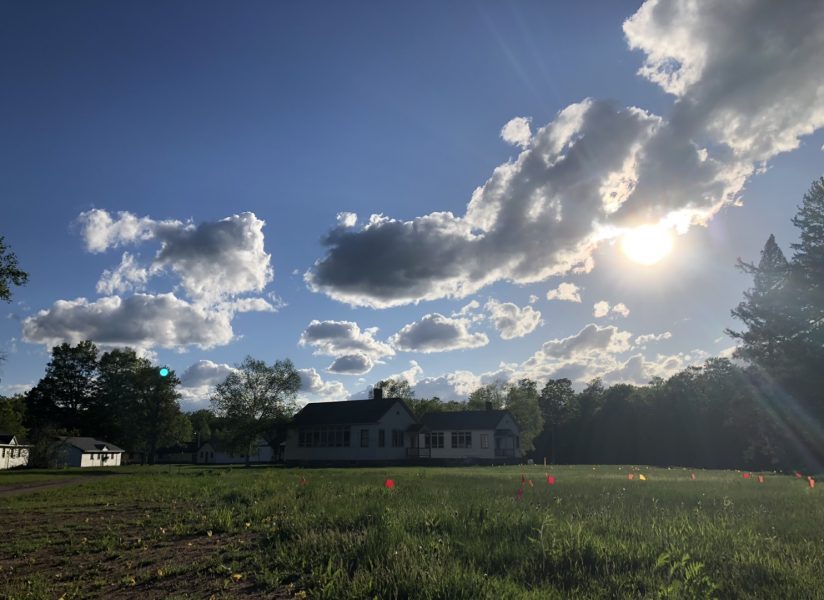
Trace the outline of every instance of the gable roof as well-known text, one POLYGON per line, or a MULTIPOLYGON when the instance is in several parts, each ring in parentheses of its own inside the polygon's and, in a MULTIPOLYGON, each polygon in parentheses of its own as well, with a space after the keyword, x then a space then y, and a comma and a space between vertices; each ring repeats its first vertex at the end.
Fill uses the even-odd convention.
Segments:
POLYGON ((121 453, 126 451, 110 443, 99 440, 89 437, 67 437, 61 438, 61 442, 75 447, 84 452, 104 452, 121 453))
POLYGON ((505 416, 510 416, 517 426, 516 421, 509 411, 503 410, 473 410, 475 411, 439 412, 431 412, 424 414, 421 418, 421 422, 431 430, 495 430, 505 416))
POLYGON ((308 403, 294 418, 291 424, 302 427, 316 425, 338 425, 372 423, 377 423, 394 405, 399 404, 414 420, 415 418, 404 401, 399 398, 387 398, 383 399, 308 403))

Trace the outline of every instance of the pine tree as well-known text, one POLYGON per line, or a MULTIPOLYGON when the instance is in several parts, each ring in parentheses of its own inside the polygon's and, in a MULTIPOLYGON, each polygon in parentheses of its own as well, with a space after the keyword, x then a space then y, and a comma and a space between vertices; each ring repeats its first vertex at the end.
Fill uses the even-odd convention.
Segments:
POLYGON ((782 359, 781 354, 783 344, 792 338, 796 331, 789 307, 791 294, 789 285, 790 265, 771 234, 762 251, 758 266, 739 259, 738 268, 744 272, 753 275, 753 287, 744 293, 745 300, 731 311, 732 315, 743 322, 747 326, 747 330, 739 332, 727 329, 728 335, 742 341, 736 355, 768 369, 778 366, 782 359))
POLYGON ((821 348, 824 344, 824 176, 813 183, 809 191, 805 194, 797 214, 792 220, 793 224, 799 228, 799 242, 791 245, 794 251, 793 260, 793 279, 798 305, 798 313, 801 324, 800 336, 807 342, 821 348))

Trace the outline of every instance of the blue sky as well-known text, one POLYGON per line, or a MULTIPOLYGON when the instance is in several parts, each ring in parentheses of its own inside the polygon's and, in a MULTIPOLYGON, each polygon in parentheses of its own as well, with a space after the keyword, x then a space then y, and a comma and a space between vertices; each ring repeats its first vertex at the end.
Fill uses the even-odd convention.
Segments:
POLYGON ((778 19, 768 1, 699 8, 674 0, 657 3, 425 2, 404 6, 381 3, 0 2, 0 229, 31 278, 2 309, 0 394, 22 390, 42 377, 50 344, 90 337, 106 348, 128 343, 185 377, 185 407, 207 406, 210 387, 247 354, 270 361, 289 356, 303 372, 305 400, 344 399, 383 377, 405 373, 421 395, 463 398, 469 389, 497 378, 570 376, 581 383, 594 376, 639 383, 731 349, 729 312, 750 282, 733 268, 737 256, 754 260, 771 232, 788 254, 796 233, 789 221, 809 184, 824 171, 824 103, 819 86, 821 8, 815 2, 788 2, 778 19), (657 224, 675 238, 673 251, 651 267, 633 263, 620 249, 623 236, 642 224, 657 224), (580 302, 546 297, 562 283, 577 285, 580 302), (595 303, 624 306, 596 318, 595 303), (618 191, 619 204, 611 205, 606 188, 618 191))

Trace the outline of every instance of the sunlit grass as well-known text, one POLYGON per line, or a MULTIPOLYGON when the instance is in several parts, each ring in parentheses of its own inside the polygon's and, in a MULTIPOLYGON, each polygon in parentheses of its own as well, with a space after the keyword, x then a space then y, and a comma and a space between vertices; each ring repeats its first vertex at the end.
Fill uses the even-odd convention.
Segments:
POLYGON ((69 589, 83 598, 96 580, 100 594, 123 597, 160 586, 167 596, 230 594, 238 587, 318 598, 408 597, 433 598, 705 597, 732 598, 816 597, 824 546, 824 491, 792 476, 764 473, 764 483, 730 471, 694 471, 610 466, 552 467, 556 483, 548 486, 542 465, 525 467, 347 469, 302 470, 271 468, 126 468, 127 475, 3 499, 2 526, 9 529, 2 554, 21 564, 15 572, 0 569, 0 598, 56 598, 69 589), (387 478, 395 481, 395 490, 384 487, 387 478), (28 577, 27 573, 46 573, 45 579, 28 577), (527 481, 519 498, 522 474, 527 481), (74 566, 83 563, 82 578, 74 566))

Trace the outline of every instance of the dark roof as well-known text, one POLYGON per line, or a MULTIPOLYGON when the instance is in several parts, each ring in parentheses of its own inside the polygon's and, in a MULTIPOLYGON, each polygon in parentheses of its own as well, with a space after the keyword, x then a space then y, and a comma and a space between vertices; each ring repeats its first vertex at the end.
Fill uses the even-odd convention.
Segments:
POLYGON ((386 399, 327 402, 316 402, 307 404, 294 418, 292 424, 301 427, 317 425, 376 423, 398 402, 410 416, 414 417, 404 401, 397 398, 386 399))
POLYGON ((11 434, 0 432, 0 444, 10 444, 10 443, 15 436, 11 434))
POLYGON ((99 440, 89 437, 66 437, 61 439, 62 442, 73 446, 85 452, 102 452, 106 448, 108 452, 124 452, 124 450, 110 443, 99 440))
POLYGON ((422 423, 432 430, 491 430, 496 429, 498 425, 505 416, 513 416, 507 410, 475 410, 474 411, 442 412, 431 412, 424 414, 421 418, 422 423))

